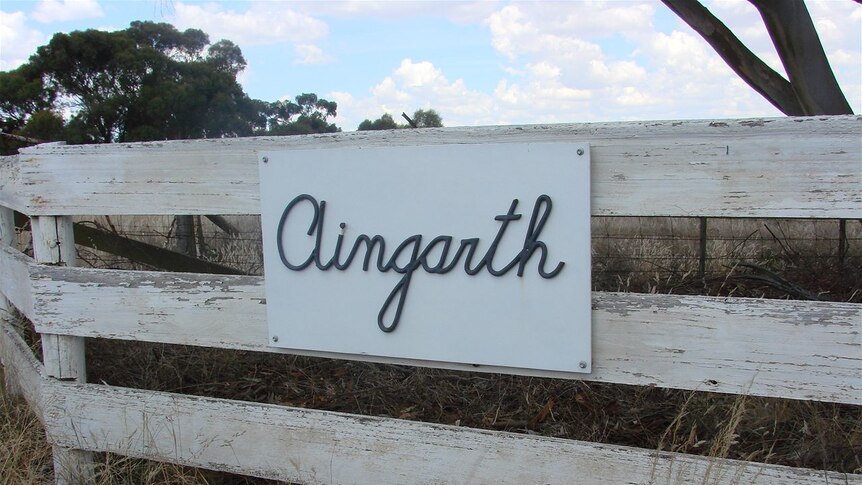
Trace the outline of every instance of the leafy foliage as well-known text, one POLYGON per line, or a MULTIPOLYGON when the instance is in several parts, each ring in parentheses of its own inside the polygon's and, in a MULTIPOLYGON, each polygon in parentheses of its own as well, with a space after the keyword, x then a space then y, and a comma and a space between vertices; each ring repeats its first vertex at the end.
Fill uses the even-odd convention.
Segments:
MULTIPOLYGON (((409 124, 398 124, 389 113, 384 113, 380 118, 373 120, 366 119, 356 128, 360 131, 412 128, 409 124)), ((417 128, 436 127, 443 127, 442 118, 434 109, 420 109, 415 111, 411 119, 415 123, 417 128)))
POLYGON ((289 135, 319 133, 328 133, 342 131, 335 124, 329 123, 327 119, 337 116, 337 103, 325 100, 312 93, 304 93, 295 97, 295 102, 287 101, 279 101, 263 104, 261 108, 264 124, 258 128, 262 133, 276 135, 289 135))
POLYGON ((443 127, 442 118, 435 110, 431 109, 426 110, 420 109, 415 111, 412 118, 418 128, 431 127, 443 127))
POLYGON ((400 126, 396 123, 391 115, 385 112, 381 117, 373 121, 366 119, 358 126, 358 131, 377 130, 397 129, 405 127, 407 126, 400 126))
MULTIPOLYGON (((91 30, 55 34, 47 44, 39 47, 28 63, 12 71, 0 73, 0 129, 7 133, 41 139, 61 139, 73 143, 99 143, 191 138, 248 136, 254 134, 298 134, 339 131, 328 119, 336 116, 337 104, 308 93, 296 97, 296 102, 268 102, 250 99, 236 80, 247 64, 240 48, 228 39, 211 44, 206 33, 196 29, 178 30, 170 24, 136 20, 125 30, 110 32, 91 30), (59 113, 67 113, 67 121, 59 113)), ((6 141, 0 149, 8 153, 11 147, 6 141)))

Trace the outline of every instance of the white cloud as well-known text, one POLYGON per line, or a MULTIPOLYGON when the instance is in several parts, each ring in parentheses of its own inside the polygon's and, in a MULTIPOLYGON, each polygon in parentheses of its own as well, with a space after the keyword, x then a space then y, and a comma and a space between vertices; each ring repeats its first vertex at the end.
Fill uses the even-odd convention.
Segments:
POLYGON ((855 113, 862 113, 862 53, 862 47, 859 42, 862 37, 862 6, 853 2, 839 2, 819 0, 813 0, 806 3, 819 34, 825 51, 839 83, 842 87, 845 95, 855 113))
POLYGON ((757 15, 757 10, 748 0, 714 0, 706 5, 707 7, 715 11, 721 11, 730 12, 735 14, 748 15, 752 14, 757 15))
POLYGON ((615 99, 619 105, 629 107, 634 107, 657 104, 661 101, 656 97, 631 86, 626 86, 615 99))
POLYGON ((379 18, 393 19, 415 17, 442 17, 459 24, 475 23, 484 19, 497 8, 497 3, 483 0, 477 1, 447 1, 442 9, 439 0, 411 1, 394 1, 348 0, 346 1, 302 1, 293 3, 294 8, 312 15, 322 15, 346 18, 379 18))
POLYGON ((492 44, 495 49, 506 56, 512 61, 517 57, 520 47, 517 42, 518 37, 536 37, 538 33, 537 29, 530 25, 523 22, 524 15, 517 6, 510 5, 491 15, 487 20, 492 36, 492 44))
POLYGON ((297 44, 295 48, 298 58, 295 62, 297 64, 324 64, 333 61, 334 58, 324 53, 321 48, 311 44, 297 44))
POLYGON ((0 70, 8 70, 16 68, 27 61, 30 55, 34 54, 37 47, 47 42, 47 36, 37 30, 27 27, 26 16, 23 12, 10 12, 0 11, 0 70))
POLYGON ((35 20, 44 23, 50 23, 93 18, 103 17, 104 14, 97 0, 41 0, 37 5, 31 16, 35 20))
POLYGON ((408 58, 401 61, 393 71, 370 89, 367 96, 355 96, 349 93, 336 91, 327 94, 327 98, 338 102, 338 117, 335 122, 347 130, 354 129, 363 119, 376 119, 386 112, 398 120, 402 112, 411 113, 417 109, 434 109, 443 116, 443 121, 446 126, 453 126, 495 123, 497 118, 493 113, 494 105, 491 95, 468 89, 463 80, 449 81, 439 68, 427 61, 414 61, 408 58))
MULTIPOLYGON (((743 83, 741 87, 732 83, 739 79, 698 35, 686 27, 679 30, 657 29, 655 19, 659 7, 666 16, 674 15, 661 6, 651 3, 594 2, 514 3, 503 6, 484 22, 491 36, 491 44, 506 62, 494 92, 494 101, 526 122, 618 120, 636 118, 684 118, 718 116, 777 115, 780 114, 743 83), (716 98, 722 94, 735 97, 731 100, 716 98)), ((748 41, 756 51, 781 70, 780 64, 756 10, 745 0, 719 0, 708 5, 723 19, 728 16, 737 29, 747 30, 748 41)))
MULTIPOLYGON (((497 3, 481 24, 487 29, 489 43, 498 55, 497 77, 489 90, 478 91, 469 80, 458 78, 449 66, 445 71, 431 59, 416 61, 405 59, 363 96, 334 93, 329 96, 339 102, 339 122, 346 129, 352 129, 364 118, 374 119, 387 111, 397 118, 401 112, 429 106, 440 112, 447 126, 487 124, 563 122, 647 119, 668 119, 778 116, 782 114, 740 79, 699 35, 679 21, 665 28, 673 14, 663 6, 650 2, 589 1, 585 2, 497 3)), ((862 36, 862 8, 850 2, 808 0, 809 7, 835 71, 854 109, 860 112, 862 56, 859 41, 862 36)), ((783 68, 757 10, 746 0, 706 0, 706 5, 739 36, 750 49, 781 74, 783 68)))
POLYGON ((590 75, 604 83, 617 84, 621 84, 645 81, 647 77, 646 70, 634 61, 614 61, 609 63, 596 59, 589 62, 589 69, 590 75))
POLYGON ((212 40, 228 39, 241 46, 273 44, 283 42, 308 45, 312 41, 326 37, 329 27, 323 22, 313 17, 290 8, 283 2, 253 2, 247 10, 240 12, 232 10, 224 10, 216 3, 197 4, 178 2, 174 8, 173 24, 179 28, 198 28, 209 34, 212 40))
POLYGON ((652 3, 614 2, 578 2, 570 5, 561 4, 562 11, 551 13, 552 17, 560 19, 552 23, 554 30, 559 34, 575 32, 580 36, 598 37, 619 34, 631 36, 637 36, 639 32, 652 28, 652 19, 655 13, 656 5, 652 3))
POLYGON ((372 94, 378 100, 380 105, 384 107, 388 105, 407 103, 411 98, 408 93, 400 89, 392 77, 387 76, 371 90, 372 94))
POLYGON ((527 68, 530 74, 539 79, 552 80, 559 78, 561 73, 560 68, 545 61, 543 61, 535 64, 527 65, 527 68))
MULTIPOLYGON (((447 126, 486 124, 569 122, 633 119, 746 116, 778 113, 746 86, 733 84, 738 78, 695 33, 687 31, 657 31, 653 19, 656 7, 646 4, 621 5, 613 2, 574 3, 508 4, 501 6, 482 23, 489 31, 491 45, 503 60, 495 86, 490 93, 471 89, 463 79, 451 81, 439 66, 428 60, 405 59, 369 91, 369 96, 343 97, 339 101, 339 121, 345 129, 352 129, 364 118, 375 119, 386 111, 396 116, 420 107, 432 107, 441 114, 447 126), (616 26, 608 26, 600 19, 617 19, 628 28, 621 37, 616 26), (614 47, 623 37, 629 39, 630 49, 614 47), (722 96, 733 96, 728 102, 715 101, 722 96)), ((739 10, 749 15, 745 6, 739 5, 739 10)))
POLYGON ((664 66, 689 73, 701 72, 711 57, 708 46, 698 37, 694 34, 675 30, 669 34, 660 32, 654 35, 645 49, 664 66))
POLYGON ((858 51, 854 52, 841 49, 831 52, 831 60, 833 65, 862 66, 862 52, 858 51))
POLYGON ((441 75, 443 74, 428 61, 413 63, 410 58, 402 60, 400 65, 395 71, 396 75, 401 78, 405 85, 411 87, 418 87, 432 85, 436 82, 446 83, 446 79, 441 75))

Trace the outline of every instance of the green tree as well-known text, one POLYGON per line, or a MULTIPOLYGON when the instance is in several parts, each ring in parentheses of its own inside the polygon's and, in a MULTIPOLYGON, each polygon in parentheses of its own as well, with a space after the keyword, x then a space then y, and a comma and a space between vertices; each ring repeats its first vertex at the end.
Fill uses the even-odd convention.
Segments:
POLYGON ((239 136, 251 134, 251 123, 246 119, 252 110, 250 101, 236 81, 236 76, 246 64, 238 47, 228 41, 221 41, 211 46, 205 57, 204 50, 209 43, 207 35, 195 28, 180 32, 169 24, 148 22, 133 22, 128 30, 116 32, 87 31, 56 35, 45 49, 37 51, 46 73, 66 96, 76 100, 79 110, 75 117, 86 130, 77 131, 83 136, 78 141, 98 142, 193 138, 212 136, 239 136))
POLYGON ((391 115, 385 112, 382 116, 374 121, 367 119, 360 123, 357 129, 360 131, 375 130, 384 130, 402 128, 395 121, 391 115))
POLYGON ((62 140, 65 135, 65 123, 61 115, 49 110, 41 110, 32 114, 18 134, 24 137, 36 140, 45 141, 53 141, 62 140))
MULTIPOLYGON (((411 125, 406 123, 402 124, 397 123, 390 114, 384 113, 380 118, 373 120, 366 119, 360 123, 357 129, 359 131, 396 129, 411 128, 411 125)), ((415 111, 410 119, 416 126, 416 128, 437 127, 442 127, 443 125, 441 116, 433 109, 424 110, 423 108, 415 111)))
MULTIPOLYGON (((196 29, 178 30, 169 24, 135 21, 127 29, 113 32, 91 30, 55 34, 46 45, 39 47, 28 63, 12 71, 0 73, 0 129, 7 133, 24 136, 24 130, 39 139, 63 139, 71 143, 96 143, 234 136, 261 134, 283 135, 341 131, 331 120, 336 116, 337 104, 310 93, 301 94, 292 101, 270 103, 249 98, 235 78, 247 65, 240 48, 228 39, 211 44, 206 33, 196 29), (57 113, 72 113, 66 124, 57 113)), ((5 154, 20 144, 20 138, 13 144, 1 142, 5 154)))
POLYGON ((327 119, 334 118, 337 114, 337 103, 320 98, 315 93, 304 93, 295 97, 295 102, 289 101, 278 101, 271 103, 267 103, 261 106, 261 116, 263 123, 257 130, 257 134, 278 135, 291 135, 317 133, 328 133, 341 131, 334 123, 330 123, 327 119))
POLYGON ((240 48, 231 41, 223 39, 210 46, 208 50, 206 61, 218 71, 232 74, 234 77, 244 70, 247 65, 240 48))
POLYGON ((423 110, 422 108, 414 112, 412 119, 418 128, 433 127, 443 127, 442 118, 434 109, 423 110))
POLYGON ((39 47, 28 63, 14 71, 0 73, 0 112, 3 130, 12 133, 22 129, 30 116, 42 110, 67 108, 73 113, 65 129, 65 140, 74 143, 92 143, 251 135, 258 119, 257 105, 243 91, 235 78, 247 65, 240 48, 226 39, 210 45, 207 34, 197 29, 179 31, 169 24, 134 21, 128 29, 114 32, 91 30, 55 34, 46 45, 39 47))
MULTIPOLYGON (((0 73, 0 130, 5 136, 0 137, 0 155, 7 155, 16 153, 18 149, 32 143, 27 141, 28 138, 40 140, 53 139, 60 136, 54 128, 48 130, 51 134, 50 138, 43 137, 47 115, 41 115, 25 134, 24 131, 33 116, 51 109, 56 99, 56 91, 46 86, 41 77, 40 73, 30 65, 26 64, 16 69, 0 73)), ((62 131, 62 126, 58 129, 62 131)))
POLYGON ((53 104, 56 98, 56 91, 51 89, 44 84, 40 72, 27 63, 16 69, 9 71, 0 72, 0 115, 4 124, 1 128, 5 131, 17 130, 23 127, 30 115, 41 110, 49 109, 53 104))

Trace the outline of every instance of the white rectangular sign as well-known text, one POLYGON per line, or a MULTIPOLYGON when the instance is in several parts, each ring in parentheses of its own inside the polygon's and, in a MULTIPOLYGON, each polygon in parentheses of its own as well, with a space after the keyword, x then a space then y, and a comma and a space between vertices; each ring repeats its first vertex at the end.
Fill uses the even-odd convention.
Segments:
POLYGON ((293 349, 542 370, 591 372, 590 189, 589 146, 575 143, 490 144, 375 147, 260 152, 261 205, 269 345, 293 349))

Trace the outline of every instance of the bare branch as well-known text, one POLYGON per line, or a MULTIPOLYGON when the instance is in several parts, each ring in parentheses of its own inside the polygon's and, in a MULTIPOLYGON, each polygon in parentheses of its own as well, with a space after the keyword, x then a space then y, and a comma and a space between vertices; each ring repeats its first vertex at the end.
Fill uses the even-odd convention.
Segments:
POLYGON ((745 82, 786 115, 797 116, 805 114, 790 82, 768 66, 745 46, 724 24, 696 0, 661 0, 669 8, 706 40, 719 55, 745 82))
POLYGON ((837 114, 854 114, 838 84, 824 51, 807 8, 802 0, 749 0, 759 11, 786 71, 801 106, 806 115, 837 114))
POLYGON ((404 112, 402 112, 402 116, 409 124, 412 128, 418 128, 417 124, 404 112))
POLYGON ((4 132, 0 132, 0 136, 3 136, 14 140, 31 144, 37 144, 46 143, 46 141, 27 137, 13 134, 4 132))

